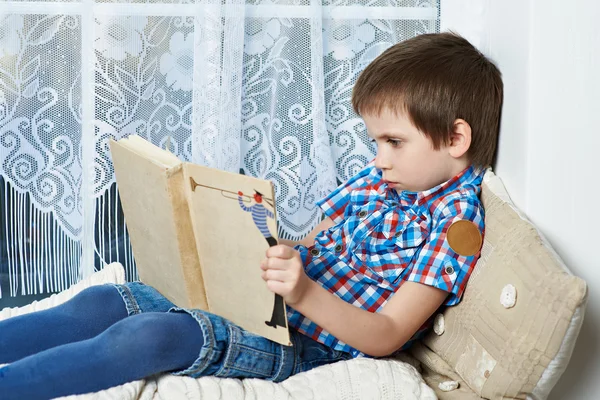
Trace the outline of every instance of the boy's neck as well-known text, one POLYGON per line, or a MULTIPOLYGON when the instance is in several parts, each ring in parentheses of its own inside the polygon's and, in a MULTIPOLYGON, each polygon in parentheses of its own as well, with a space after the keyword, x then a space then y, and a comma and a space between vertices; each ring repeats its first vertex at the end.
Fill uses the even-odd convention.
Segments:
POLYGON ((449 168, 449 175, 448 179, 447 179, 440 183, 440 184, 449 180, 455 177, 465 170, 466 169, 471 166, 471 164, 469 160, 461 157, 460 159, 454 159, 449 168))
POLYGON ((453 160, 457 162, 452 162, 452 165, 449 165, 448 172, 437 184, 427 189, 421 190, 399 189, 395 189, 399 196, 403 192, 414 193, 427 192, 449 181, 465 171, 465 170, 471 166, 471 163, 467 160, 453 160))

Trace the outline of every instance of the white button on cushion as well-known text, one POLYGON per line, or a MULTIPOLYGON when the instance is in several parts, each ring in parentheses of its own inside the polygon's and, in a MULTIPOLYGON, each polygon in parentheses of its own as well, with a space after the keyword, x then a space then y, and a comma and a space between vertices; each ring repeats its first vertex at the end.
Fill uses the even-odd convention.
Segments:
POLYGON ((500 299, 501 304, 506 308, 510 308, 514 306, 516 303, 516 289, 512 284, 508 284, 503 288, 500 299))
POLYGON ((445 392, 448 392, 454 390, 458 388, 459 384, 457 381, 445 381, 438 384, 439 389, 445 392))
POLYGON ((434 320, 433 328, 434 332, 438 335, 442 335, 444 333, 445 329, 445 322, 443 314, 437 314, 434 320))

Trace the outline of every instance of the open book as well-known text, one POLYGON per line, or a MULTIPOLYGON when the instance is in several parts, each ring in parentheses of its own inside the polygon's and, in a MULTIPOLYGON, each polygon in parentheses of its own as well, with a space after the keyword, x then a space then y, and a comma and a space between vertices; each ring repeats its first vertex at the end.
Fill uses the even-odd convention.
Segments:
POLYGON ((265 257, 266 250, 277 243, 277 230, 273 183, 269 181, 209 168, 179 160, 175 155, 152 144, 139 136, 133 135, 118 141, 110 140, 110 146, 118 187, 139 277, 141 281, 156 288, 161 294, 180 307, 202 309, 226 318, 248 331, 285 345, 290 345, 285 306, 283 299, 269 291, 261 277, 260 263, 265 257))

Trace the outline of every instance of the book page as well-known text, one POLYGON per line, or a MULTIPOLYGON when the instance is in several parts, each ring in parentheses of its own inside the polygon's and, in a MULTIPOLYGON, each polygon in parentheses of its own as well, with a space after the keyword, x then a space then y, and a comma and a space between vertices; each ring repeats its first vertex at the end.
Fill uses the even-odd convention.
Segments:
POLYGON ((184 162, 184 180, 189 186, 186 190, 207 297, 210 312, 222 316, 248 331, 285 345, 290 345, 284 301, 281 297, 269 291, 261 276, 260 262, 266 257, 266 250, 277 243, 277 228, 273 184, 269 181, 227 172, 184 162))

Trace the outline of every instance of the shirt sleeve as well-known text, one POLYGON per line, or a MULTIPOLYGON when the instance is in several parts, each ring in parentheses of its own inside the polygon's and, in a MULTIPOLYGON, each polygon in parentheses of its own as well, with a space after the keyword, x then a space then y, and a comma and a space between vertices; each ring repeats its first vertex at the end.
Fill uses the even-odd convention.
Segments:
POLYGON ((270 210, 265 207, 266 214, 268 218, 274 218, 274 213, 270 210))
POLYGON ((479 257, 481 249, 471 256, 460 255, 453 250, 447 242, 447 231, 453 223, 463 220, 471 221, 478 227, 483 239, 484 227, 484 220, 483 209, 477 197, 463 197, 454 200, 445 207, 434 225, 426 242, 415 255, 407 280, 432 286, 450 293, 443 305, 450 306, 459 303, 469 278, 479 257))
POLYGON ((238 195, 238 201, 241 208, 245 211, 250 211, 250 208, 246 207, 241 196, 238 195))
POLYGON ((327 217, 331 218, 336 224, 342 221, 347 207, 350 201, 350 195, 352 191, 366 186, 372 181, 371 177, 378 174, 374 164, 374 160, 366 165, 363 169, 344 183, 339 186, 327 196, 317 201, 316 203, 327 217))

